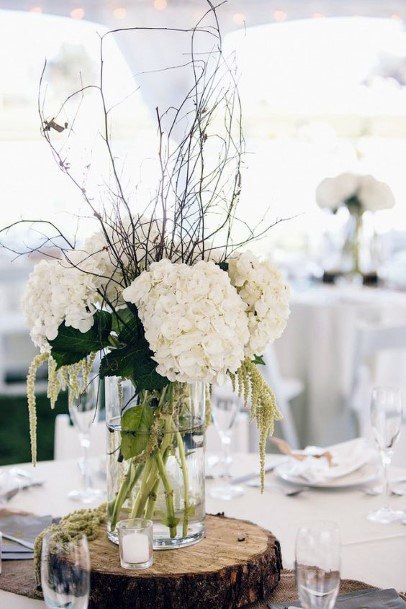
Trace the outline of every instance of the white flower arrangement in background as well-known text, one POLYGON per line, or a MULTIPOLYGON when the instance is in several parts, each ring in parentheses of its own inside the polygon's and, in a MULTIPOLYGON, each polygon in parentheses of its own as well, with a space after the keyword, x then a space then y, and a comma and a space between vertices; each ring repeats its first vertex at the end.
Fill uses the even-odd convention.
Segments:
POLYGON ((348 207, 351 213, 357 213, 361 214, 365 211, 375 211, 392 208, 395 204, 395 200, 392 192, 389 186, 370 175, 359 175, 347 172, 330 178, 325 178, 318 186, 316 192, 316 198, 318 205, 322 208, 326 208, 334 211, 344 205, 348 207))

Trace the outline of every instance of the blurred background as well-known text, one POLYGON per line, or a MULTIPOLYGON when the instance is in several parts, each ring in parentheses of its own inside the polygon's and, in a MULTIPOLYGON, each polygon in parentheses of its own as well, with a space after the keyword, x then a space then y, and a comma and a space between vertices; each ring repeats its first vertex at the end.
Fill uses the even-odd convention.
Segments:
MULTIPOLYGON (((406 4, 400 0, 230 0, 218 9, 223 35, 223 49, 237 67, 246 149, 239 216, 242 220, 280 222, 260 241, 250 247, 263 256, 271 256, 284 270, 292 286, 292 316, 284 336, 269 350, 267 372, 278 391, 286 419, 278 433, 302 448, 308 443, 324 445, 365 433, 370 388, 375 382, 406 385, 406 259, 406 4), (357 175, 370 175, 389 186, 396 204, 391 208, 365 212, 359 243, 361 267, 355 274, 345 246, 351 217, 345 208, 333 214, 317 205, 316 188, 326 178, 347 172, 357 175)), ((97 82, 100 71, 100 37, 109 29, 143 26, 191 28, 208 8, 204 0, 0 0, 0 175, 1 185, 0 228, 20 218, 50 219, 80 239, 92 230, 92 219, 82 218, 78 231, 77 218, 86 212, 79 191, 61 172, 41 134, 38 104, 49 119, 56 115, 63 100, 75 89, 97 82), (39 96, 39 84, 46 59, 43 87, 44 97, 39 96)), ((106 90, 110 103, 119 105, 114 117, 114 152, 123 162, 123 178, 141 201, 157 180, 155 106, 163 110, 180 99, 188 84, 188 76, 181 69, 166 76, 159 70, 168 65, 177 65, 186 51, 184 37, 169 32, 164 44, 155 44, 152 32, 125 32, 108 37, 105 48, 106 90)), ((2 249, 0 259, 0 464, 29 461, 28 425, 24 395, 26 369, 34 353, 19 306, 26 279, 38 256, 19 256, 2 249)), ((74 170, 85 179, 90 192, 97 192, 105 169, 99 148, 97 103, 91 94, 77 102, 76 140, 64 153, 75 160, 74 170)), ((53 458, 54 415, 67 410, 64 401, 51 413, 43 393, 45 372, 38 385, 41 441, 40 458, 53 458)), ((24 226, 3 235, 3 242, 12 250, 23 242, 29 250, 42 235, 24 226)), ((236 433, 240 450, 256 445, 244 415, 236 433)))

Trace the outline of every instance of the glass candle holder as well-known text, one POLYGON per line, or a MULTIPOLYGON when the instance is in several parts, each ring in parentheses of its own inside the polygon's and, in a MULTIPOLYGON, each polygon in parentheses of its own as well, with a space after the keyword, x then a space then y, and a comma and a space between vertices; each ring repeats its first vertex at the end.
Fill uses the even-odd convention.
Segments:
POLYGON ((153 524, 151 520, 140 518, 135 518, 118 521, 117 525, 121 566, 126 569, 144 569, 150 567, 153 563, 153 524))

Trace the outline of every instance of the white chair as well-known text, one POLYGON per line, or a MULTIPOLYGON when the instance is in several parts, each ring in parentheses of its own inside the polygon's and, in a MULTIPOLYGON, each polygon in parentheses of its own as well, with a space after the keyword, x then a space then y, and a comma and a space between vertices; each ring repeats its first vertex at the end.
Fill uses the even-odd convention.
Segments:
MULTIPOLYGON (((369 413, 371 392, 374 385, 379 384, 395 385, 405 389, 406 385, 406 325, 387 325, 373 326, 369 324, 360 324, 356 331, 353 361, 353 371, 349 404, 350 408, 355 412, 357 418, 359 434, 371 440, 372 436, 369 413), (383 358, 386 354, 390 359, 386 363, 386 369, 379 371, 379 358, 383 358), (404 354, 398 353, 403 350, 404 354)), ((404 418, 402 429, 402 435, 395 451, 394 463, 406 465, 406 443, 404 439, 406 432, 406 422, 404 418)))
MULTIPOLYGON (((299 438, 290 406, 291 401, 303 392, 303 384, 299 379, 282 377, 274 349, 271 345, 264 354, 265 365, 259 368, 267 382, 274 392, 280 410, 283 416, 280 425, 284 439, 294 448, 300 448, 299 438)), ((257 452, 259 438, 256 423, 249 424, 249 405, 246 409, 241 401, 241 411, 234 428, 233 450, 243 452, 247 450, 251 452, 257 452)), ((218 435, 214 429, 209 428, 207 436, 207 443, 208 451, 217 452, 219 445, 218 435)), ((222 387, 214 388, 215 394, 222 394, 232 395, 231 382, 222 387)))
MULTIPOLYGON (((73 426, 70 421, 69 415, 65 414, 56 415, 55 424, 54 447, 54 460, 58 460, 78 458, 82 455, 81 450, 78 433, 73 426)), ((105 421, 95 421, 91 428, 91 439, 89 457, 99 457, 106 455, 106 441, 107 433, 105 421)))
MULTIPOLYGON (((278 406, 283 416, 280 425, 284 438, 292 448, 300 449, 300 443, 299 438, 291 408, 291 401, 302 393, 304 388, 303 383, 299 379, 293 378, 283 377, 281 373, 275 351, 273 346, 269 345, 264 356, 265 366, 260 368, 265 380, 274 392, 278 406)), ((257 430, 251 429, 251 450, 256 450, 258 435, 254 432, 257 430)))

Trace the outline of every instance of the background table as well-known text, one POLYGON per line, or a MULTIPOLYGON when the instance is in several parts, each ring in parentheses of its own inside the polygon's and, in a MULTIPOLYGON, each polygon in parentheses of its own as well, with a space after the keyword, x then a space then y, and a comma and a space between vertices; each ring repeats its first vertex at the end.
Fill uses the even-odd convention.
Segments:
MULTIPOLYGON (((316 286, 293 292, 290 319, 284 334, 274 343, 282 373, 287 376, 299 378, 305 387, 304 393, 295 400, 293 408, 302 445, 313 444, 324 446, 357 436, 355 415, 349 407, 348 400, 351 388, 353 357, 357 326, 360 322, 406 324, 406 293, 382 289, 340 285, 334 286, 316 286)), ((381 372, 381 382, 406 386, 406 357, 399 358, 398 351, 395 361, 390 353, 381 372)))
MULTIPOLYGON (((322 519, 334 520, 340 525, 342 540, 342 577, 360 580, 382 588, 393 587, 400 591, 406 589, 406 526, 401 524, 384 525, 374 524, 366 520, 366 513, 382 504, 382 497, 369 497, 360 489, 327 491, 311 490, 294 497, 286 497, 279 490, 266 491, 262 496, 258 489, 246 487, 245 495, 230 502, 211 499, 209 493, 211 486, 215 484, 215 479, 207 482, 207 512, 214 513, 224 511, 227 516, 250 520, 272 531, 281 541, 284 568, 292 568, 294 559, 294 541, 298 526, 307 520, 322 519)), ((31 465, 23 466, 28 471, 35 474, 35 478, 47 481, 43 487, 22 491, 8 504, 10 508, 26 510, 41 514, 50 513, 54 516, 63 515, 78 508, 76 504, 66 498, 67 492, 80 484, 79 470, 74 460, 55 462, 40 462, 34 471, 31 465)), ((44 603, 0 591, 0 607, 18 609, 43 609, 44 603)), ((237 475, 258 471, 258 456, 251 454, 239 454, 235 456, 234 470, 237 475)), ((406 509, 406 498, 395 497, 390 501, 395 506, 406 509)), ((269 455, 268 463, 274 462, 282 457, 269 455)), ((406 474, 406 470, 393 470, 394 474, 406 474)))

